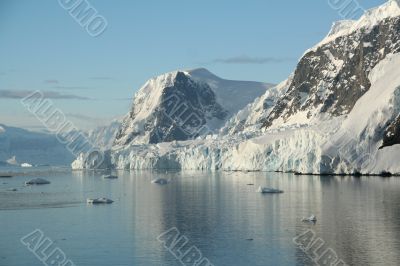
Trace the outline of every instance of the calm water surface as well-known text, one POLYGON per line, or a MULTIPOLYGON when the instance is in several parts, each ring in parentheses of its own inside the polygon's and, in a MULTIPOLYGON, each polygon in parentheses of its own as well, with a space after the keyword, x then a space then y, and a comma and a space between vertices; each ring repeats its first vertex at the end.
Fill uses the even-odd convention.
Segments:
POLYGON ((311 229, 325 243, 324 248, 331 248, 349 265, 400 265, 400 178, 360 177, 337 177, 296 176, 289 174, 270 173, 186 172, 115 172, 120 178, 116 180, 104 180, 101 172, 72 172, 68 170, 58 171, 43 169, 10 178, 0 178, 0 265, 8 266, 21 265, 44 265, 20 242, 20 238, 38 228, 77 265, 182 265, 157 239, 158 235, 175 226, 189 241, 188 245, 195 246, 215 265, 313 265, 312 260, 293 242, 293 238, 311 229), (86 204, 86 197, 107 197, 115 201, 112 205, 92 206, 86 204), (262 195, 254 192, 259 185, 283 189, 285 193, 278 195, 262 195), (41 177, 52 181, 50 185, 26 187, 22 184, 33 177, 41 177), (150 182, 155 177, 170 178, 170 184, 163 186, 155 185, 150 182), (300 219, 314 213, 318 219, 316 224, 303 223, 300 219), (11 188, 18 188, 16 192, 6 191, 11 188))

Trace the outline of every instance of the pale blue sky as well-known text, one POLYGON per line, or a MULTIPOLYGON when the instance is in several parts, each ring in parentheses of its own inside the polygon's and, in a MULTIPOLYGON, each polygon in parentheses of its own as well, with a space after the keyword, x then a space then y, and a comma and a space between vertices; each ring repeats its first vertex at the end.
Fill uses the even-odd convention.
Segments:
MULTIPOLYGON (((79 125, 91 126, 127 113, 134 93, 146 80, 156 75, 178 69, 205 67, 220 77, 232 79, 261 81, 277 83, 283 80, 293 71, 298 59, 306 50, 325 36, 333 22, 342 19, 340 15, 330 7, 327 0, 275 0, 231 1, 223 0, 183 1, 145 0, 141 1, 115 0, 93 0, 89 1, 108 22, 108 27, 100 37, 91 37, 59 4, 57 0, 0 0, 0 123, 17 126, 30 127, 39 124, 34 118, 28 115, 17 99, 10 99, 11 95, 30 90, 54 91, 58 93, 90 98, 86 99, 59 99, 53 101, 79 125), (234 60, 249 56, 253 60, 234 60)), ((382 4, 385 0, 359 0, 361 6, 368 8, 382 4)))

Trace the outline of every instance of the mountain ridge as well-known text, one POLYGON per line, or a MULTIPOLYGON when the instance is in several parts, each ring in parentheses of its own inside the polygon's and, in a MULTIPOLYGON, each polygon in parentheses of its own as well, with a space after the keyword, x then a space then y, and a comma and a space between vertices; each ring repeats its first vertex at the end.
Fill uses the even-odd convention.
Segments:
POLYGON ((273 85, 259 82, 235 81, 222 79, 205 69, 201 68, 187 71, 174 71, 152 78, 143 85, 135 95, 130 113, 125 118, 116 138, 115 145, 142 144, 158 143, 168 141, 193 139, 202 135, 217 133, 227 120, 273 85))
MULTIPOLYGON (((322 42, 307 51, 300 60, 293 74, 284 82, 268 90, 229 118, 225 119, 226 123, 218 132, 214 131, 197 138, 176 139, 151 143, 140 143, 114 146, 110 151, 110 159, 106 164, 113 168, 124 169, 156 169, 173 168, 191 170, 247 170, 296 172, 318 174, 379 174, 388 172, 400 174, 400 166, 396 160, 400 155, 400 101, 400 15, 398 1, 391 1, 369 11, 356 22, 338 22, 322 42)), ((86 168, 89 164, 79 157, 74 163, 73 168, 86 168)), ((200 71, 205 79, 214 77, 200 71)), ((211 88, 213 83, 209 82, 207 86, 211 88)))

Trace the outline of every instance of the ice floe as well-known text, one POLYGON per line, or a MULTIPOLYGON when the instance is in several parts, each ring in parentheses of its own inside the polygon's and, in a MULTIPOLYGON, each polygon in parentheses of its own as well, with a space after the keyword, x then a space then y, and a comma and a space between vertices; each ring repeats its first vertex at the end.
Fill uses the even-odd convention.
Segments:
POLYGON ((256 192, 261 193, 265 194, 263 193, 277 194, 285 192, 283 191, 278 189, 270 188, 262 187, 260 186, 257 190, 256 192))
POLYGON ((24 183, 27 185, 41 185, 50 184, 50 181, 40 178, 35 178, 30 180, 24 183))
POLYGON ((90 204, 110 204, 114 202, 113 200, 106 198, 102 198, 90 199, 91 198, 87 199, 87 203, 90 204))
POLYGON ((118 179, 118 176, 114 175, 103 175, 102 177, 105 179, 118 179))
POLYGON ((169 183, 170 182, 166 179, 162 178, 157 178, 151 181, 151 183, 155 184, 164 185, 169 183))
POLYGON ((316 216, 315 215, 311 215, 311 216, 307 218, 303 217, 302 221, 305 222, 311 222, 315 223, 317 220, 316 216))

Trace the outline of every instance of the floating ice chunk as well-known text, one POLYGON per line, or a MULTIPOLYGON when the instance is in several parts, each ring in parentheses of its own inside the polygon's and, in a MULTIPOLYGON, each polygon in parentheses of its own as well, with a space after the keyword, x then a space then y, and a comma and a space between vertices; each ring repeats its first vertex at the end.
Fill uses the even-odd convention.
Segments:
POLYGON ((13 156, 13 157, 7 160, 6 162, 11 165, 18 165, 18 163, 16 159, 16 156, 13 156))
POLYGON ((87 203, 90 204, 110 204, 114 202, 113 200, 106 198, 99 198, 95 199, 87 199, 87 203))
POLYGON ((311 216, 307 218, 303 217, 302 221, 305 222, 311 222, 315 223, 317 220, 316 216, 315 215, 311 215, 311 216))
POLYGON ((168 184, 168 180, 163 178, 159 178, 152 180, 151 183, 156 184, 163 185, 168 184))
POLYGON ((283 193, 284 191, 278 189, 270 188, 264 188, 260 186, 257 190, 256 192, 261 193, 283 193))
POLYGON ((33 166, 32 165, 28 163, 23 163, 22 162, 21 167, 25 168, 29 168, 33 166))
POLYGON ((103 175, 102 177, 105 179, 118 179, 118 176, 112 175, 103 175))
POLYGON ((50 184, 50 181, 40 178, 34 178, 36 179, 32 179, 24 183, 27 185, 39 185, 50 184))

